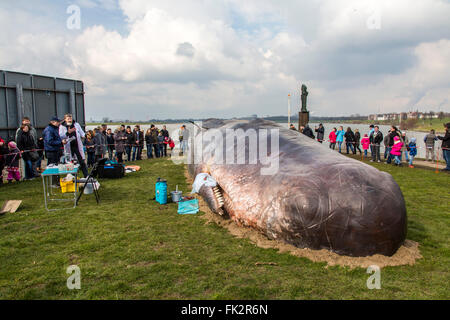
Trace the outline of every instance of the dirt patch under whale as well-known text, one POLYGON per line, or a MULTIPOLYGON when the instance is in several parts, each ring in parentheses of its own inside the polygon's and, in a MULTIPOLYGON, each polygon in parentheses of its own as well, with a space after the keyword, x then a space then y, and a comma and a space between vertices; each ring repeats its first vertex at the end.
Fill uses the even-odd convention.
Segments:
MULTIPOLYGON (((381 268, 391 266, 414 265, 417 260, 422 258, 419 249, 419 243, 411 240, 406 240, 404 244, 400 247, 394 255, 390 257, 378 254, 366 257, 357 257, 343 256, 325 249, 319 250, 315 250, 304 248, 299 248, 281 241, 268 239, 266 236, 255 230, 239 226, 235 222, 230 219, 226 219, 212 212, 204 200, 200 196, 196 195, 199 201, 200 210, 206 214, 202 218, 206 219, 206 223, 215 223, 227 229, 233 235, 239 238, 246 238, 259 247, 266 248, 278 249, 280 253, 289 253, 295 256, 306 258, 314 262, 325 262, 329 266, 344 266, 353 269, 358 267, 362 268, 366 268, 372 265, 375 265, 381 268)), ((192 185, 193 181, 186 169, 185 174, 188 183, 192 185)))

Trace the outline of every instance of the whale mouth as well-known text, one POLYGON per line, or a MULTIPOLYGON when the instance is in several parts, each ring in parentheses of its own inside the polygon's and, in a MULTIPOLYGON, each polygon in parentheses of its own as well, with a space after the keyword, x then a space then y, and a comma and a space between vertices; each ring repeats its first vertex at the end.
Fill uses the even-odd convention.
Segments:
POLYGON ((223 217, 230 217, 226 209, 226 203, 229 202, 225 200, 224 191, 222 187, 218 183, 216 187, 201 186, 199 193, 206 202, 208 206, 214 213, 218 214, 223 217))

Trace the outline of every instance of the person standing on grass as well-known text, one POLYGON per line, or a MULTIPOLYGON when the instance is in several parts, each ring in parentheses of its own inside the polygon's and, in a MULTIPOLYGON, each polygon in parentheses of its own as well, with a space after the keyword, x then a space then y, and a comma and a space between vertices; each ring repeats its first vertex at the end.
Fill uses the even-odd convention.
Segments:
POLYGON ((401 140, 403 144, 402 151, 402 155, 404 152, 405 156, 405 161, 408 162, 409 162, 409 153, 407 149, 407 147, 409 144, 409 140, 406 135, 406 132, 403 132, 401 135, 401 140))
POLYGON ((346 153, 349 154, 349 147, 354 155, 355 153, 356 155, 356 151, 354 147, 355 141, 355 136, 353 132, 349 126, 347 129, 347 132, 344 134, 346 142, 346 153))
POLYGON ((161 158, 165 155, 163 155, 164 145, 164 139, 165 139, 161 131, 160 131, 157 137, 159 152, 161 154, 159 154, 161 158))
POLYGON ((411 138, 411 140, 408 145, 409 153, 409 166, 410 168, 414 168, 413 163, 414 159, 417 154, 416 138, 411 138))
POLYGON ((395 157, 394 158, 395 165, 400 166, 401 166, 401 159, 403 143, 401 140, 401 138, 397 136, 394 137, 394 142, 393 146, 391 150, 391 154, 395 157))
POLYGON ((338 144, 338 148, 340 154, 342 150, 342 144, 344 140, 345 131, 344 130, 342 126, 340 126, 338 131, 336 133, 336 141, 338 144))
POLYGON ((161 132, 164 138, 164 141, 167 142, 167 143, 164 143, 163 148, 161 151, 161 155, 165 157, 167 157, 167 151, 168 142, 170 137, 168 130, 167 129, 165 124, 162 129, 161 132))
POLYGON ((61 136, 60 138, 59 132, 60 120, 55 117, 51 119, 49 126, 47 126, 43 132, 44 144, 45 154, 48 161, 47 165, 55 165, 59 164, 60 158, 62 154, 62 145, 63 147, 61 136))
POLYGON ((145 139, 147 151, 147 159, 152 159, 153 157, 153 145, 152 141, 151 128, 148 128, 145 135, 145 139))
POLYGON ((84 143, 86 148, 87 158, 87 162, 88 168, 90 168, 94 166, 95 162, 95 150, 94 133, 91 129, 90 131, 86 133, 86 138, 84 143))
POLYGON ((366 133, 362 139, 361 138, 361 142, 364 152, 364 157, 367 158, 369 146, 370 146, 370 140, 367 134, 366 133))
POLYGON ((38 150, 37 152, 39 157, 38 161, 36 163, 36 169, 40 174, 42 171, 41 167, 42 165, 42 161, 44 158, 44 141, 43 137, 39 137, 41 138, 38 138, 37 146, 38 150))
POLYGON ((356 150, 358 150, 362 156, 362 152, 360 148, 360 143, 361 137, 360 133, 358 129, 356 129, 354 134, 355 138, 355 153, 356 155, 356 150))
POLYGON ((155 125, 152 125, 151 129, 151 133, 152 139, 151 138, 153 149, 154 147, 155 158, 159 158, 161 156, 161 152, 160 147, 158 141, 159 130, 158 129, 155 125))
POLYGON ((113 160, 114 159, 115 143, 114 134, 110 128, 109 129, 108 127, 106 136, 107 138, 107 151, 108 149, 109 160, 113 160))
POLYGON ((130 126, 127 126, 126 130, 125 135, 127 139, 126 142, 125 149, 127 156, 127 162, 129 162, 131 161, 131 157, 133 141, 133 133, 130 126))
POLYGON ((431 129, 429 134, 426 135, 424 139, 424 141, 426 149, 426 161, 435 161, 435 141, 439 140, 435 134, 435 130, 433 129, 431 129))
POLYGON ((95 162, 99 161, 99 160, 104 158, 106 153, 106 137, 103 133, 103 127, 99 127, 94 130, 95 154, 95 162))
POLYGON ((125 132, 125 126, 123 125, 119 127, 118 127, 114 135, 115 148, 118 161, 118 163, 122 164, 123 162, 123 155, 125 151, 125 146, 127 138, 125 132))
POLYGON ((442 171, 450 172, 450 123, 448 123, 444 125, 446 129, 445 136, 438 136, 438 140, 442 140, 442 146, 441 146, 443 153, 443 157, 446 162, 446 167, 442 171))
POLYGON ((184 155, 188 148, 189 134, 189 132, 185 125, 183 125, 180 130, 179 133, 179 138, 181 150, 180 156, 184 155))
MULTIPOLYGON (((398 130, 395 126, 392 126, 388 133, 389 137, 389 141, 388 144, 391 151, 393 146, 394 144, 394 139, 396 136, 400 138, 401 135, 398 130)), ((389 154, 386 163, 389 164, 390 164, 394 157, 394 155, 389 154)))
MULTIPOLYGON (((29 133, 33 139, 34 143, 34 144, 37 148, 38 142, 36 129, 31 125, 31 119, 27 117, 23 117, 21 127, 20 127, 16 130, 15 139, 16 143, 18 143, 18 139, 20 135, 21 137, 22 131, 22 126, 26 125, 27 126, 29 127, 29 133)), ((34 159, 31 163, 33 176, 38 176, 39 174, 36 168, 36 164, 38 159, 34 159)), ((26 168, 30 165, 25 163, 25 158, 21 158, 24 162, 24 167, 26 168)), ((25 171, 25 176, 27 176, 27 174, 25 171)))
POLYGON ((18 149, 22 152, 22 157, 24 161, 25 165, 25 176, 24 180, 31 180, 35 177, 34 173, 34 169, 35 163, 38 159, 38 155, 35 150, 37 146, 36 147, 35 141, 30 132, 30 125, 22 125, 17 137, 17 145, 18 149), (33 159, 33 154, 37 158, 33 159))
POLYGON ((379 127, 375 125, 374 131, 370 137, 370 143, 372 147, 372 158, 371 162, 375 162, 376 161, 381 162, 380 153, 380 145, 383 140, 383 135, 380 130, 379 132, 379 127))
POLYGON ((337 129, 335 128, 333 128, 329 135, 330 146, 329 144, 330 149, 335 150, 336 145, 336 141, 337 135, 336 136, 337 129))
POLYGON ((389 145, 389 141, 390 139, 389 134, 388 134, 384 137, 383 142, 385 148, 384 155, 384 160, 386 160, 389 155, 390 149, 389 145))
MULTIPOLYGON (((373 134, 375 130, 374 128, 376 127, 372 124, 369 127, 369 131, 368 136, 370 141, 371 137, 373 134)), ((370 147, 371 154, 373 153, 373 149, 371 144, 370 147)))
POLYGON ((87 166, 85 162, 85 156, 82 139, 86 138, 85 137, 85 133, 79 124, 73 120, 73 116, 70 114, 66 114, 64 117, 64 121, 59 128, 59 133, 64 145, 65 153, 70 154, 71 158, 77 160, 83 173, 84 177, 88 177, 88 171, 87 166))
POLYGON ((315 131, 317 134, 317 138, 318 142, 323 143, 325 132, 325 130, 322 123, 320 123, 318 129, 316 126, 315 131))
POLYGON ((142 152, 144 144, 144 135, 143 131, 140 130, 140 126, 136 124, 133 134, 133 152, 132 161, 139 160, 137 161, 142 160, 142 152))

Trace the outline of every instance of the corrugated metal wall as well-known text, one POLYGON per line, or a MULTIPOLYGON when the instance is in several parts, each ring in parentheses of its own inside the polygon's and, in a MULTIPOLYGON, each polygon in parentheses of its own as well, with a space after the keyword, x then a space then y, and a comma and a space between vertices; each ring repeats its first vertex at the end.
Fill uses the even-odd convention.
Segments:
POLYGON ((75 80, 62 79, 0 70, 0 137, 6 140, 10 137, 14 137, 16 129, 20 126, 22 117, 26 116, 30 118, 32 124, 37 130, 39 136, 48 124, 50 119, 55 116, 61 118, 68 113, 72 113, 76 121, 83 127, 85 126, 84 87, 83 82, 75 80))

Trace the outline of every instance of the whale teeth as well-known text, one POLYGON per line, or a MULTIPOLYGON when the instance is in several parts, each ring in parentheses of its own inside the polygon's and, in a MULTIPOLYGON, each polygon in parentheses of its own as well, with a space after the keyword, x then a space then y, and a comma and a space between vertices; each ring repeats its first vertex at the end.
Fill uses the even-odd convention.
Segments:
POLYGON ((214 193, 219 206, 221 208, 223 207, 225 202, 223 197, 222 193, 218 187, 214 187, 213 190, 214 193))

